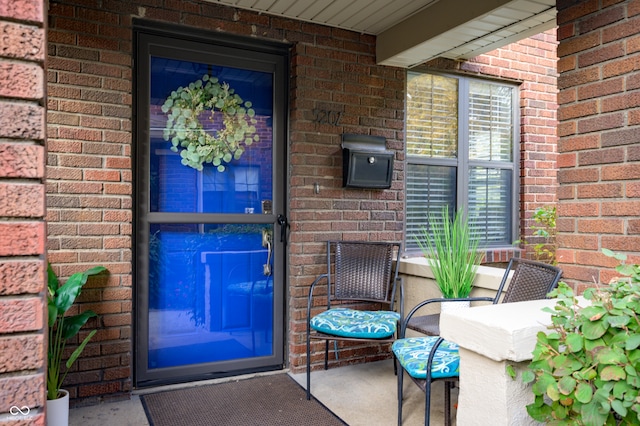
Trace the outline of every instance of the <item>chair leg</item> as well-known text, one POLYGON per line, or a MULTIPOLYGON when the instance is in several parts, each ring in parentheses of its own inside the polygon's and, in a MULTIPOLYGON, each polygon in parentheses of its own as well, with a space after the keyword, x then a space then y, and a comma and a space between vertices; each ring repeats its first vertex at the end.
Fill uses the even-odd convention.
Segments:
POLYGON ((430 424, 430 408, 431 390, 432 381, 427 381, 425 387, 425 426, 429 426, 430 424))
MULTIPOLYGON (((402 424, 402 414, 403 392, 403 383, 404 369, 400 368, 397 375, 397 399, 398 409, 397 407, 398 417, 397 421, 399 426, 403 425, 402 424)), ((397 360, 394 360, 394 364, 397 369, 397 360)))
POLYGON ((329 340, 325 340, 325 360, 324 369, 327 370, 328 368, 328 362, 329 344, 329 340))
POLYGON ((444 397, 445 399, 444 412, 445 418, 444 420, 445 426, 451 426, 451 389, 453 388, 454 382, 446 381, 444 382, 445 388, 445 393, 444 397))
POLYGON ((306 399, 310 401, 310 367, 311 364, 310 359, 310 339, 309 332, 307 332, 307 343, 306 341, 307 346, 306 350, 307 374, 306 381, 307 379, 306 395, 306 399))

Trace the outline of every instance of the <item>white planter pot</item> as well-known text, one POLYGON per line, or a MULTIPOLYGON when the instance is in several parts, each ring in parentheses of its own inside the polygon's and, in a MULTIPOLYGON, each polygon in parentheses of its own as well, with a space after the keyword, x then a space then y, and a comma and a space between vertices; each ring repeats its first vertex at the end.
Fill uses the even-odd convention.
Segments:
POLYGON ((465 309, 470 307, 470 301, 447 301, 441 303, 441 313, 444 312, 457 311, 455 310, 465 309))
POLYGON ((47 400, 46 405, 47 411, 46 416, 47 422, 47 426, 68 426, 69 422, 69 395, 68 391, 61 389, 60 391, 63 395, 62 397, 54 400, 47 400))

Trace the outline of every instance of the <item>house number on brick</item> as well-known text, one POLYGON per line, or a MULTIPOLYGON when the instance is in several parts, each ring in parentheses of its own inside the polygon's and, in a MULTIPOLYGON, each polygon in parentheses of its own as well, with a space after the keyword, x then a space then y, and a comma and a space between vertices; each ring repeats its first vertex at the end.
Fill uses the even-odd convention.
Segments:
POLYGON ((321 109, 313 109, 313 113, 314 121, 320 124, 327 124, 335 126, 338 126, 342 115, 342 111, 332 111, 321 109))

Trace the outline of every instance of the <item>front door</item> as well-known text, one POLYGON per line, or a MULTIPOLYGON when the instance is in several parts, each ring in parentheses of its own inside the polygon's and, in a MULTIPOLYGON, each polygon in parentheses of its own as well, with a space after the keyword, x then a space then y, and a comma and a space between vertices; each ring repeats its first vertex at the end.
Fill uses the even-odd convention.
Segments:
POLYGON ((138 24, 136 34, 136 234, 135 288, 136 292, 136 385, 141 386, 223 376, 262 370, 282 368, 285 336, 284 306, 286 221, 285 200, 286 48, 217 36, 196 38, 182 31, 160 31, 138 24))

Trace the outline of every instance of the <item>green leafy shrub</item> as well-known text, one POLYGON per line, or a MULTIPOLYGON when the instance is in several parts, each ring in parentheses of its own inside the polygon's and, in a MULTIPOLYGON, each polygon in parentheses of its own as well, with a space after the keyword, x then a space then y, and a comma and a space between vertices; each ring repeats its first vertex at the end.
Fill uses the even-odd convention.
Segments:
MULTIPOLYGON (((529 415, 536 420, 551 425, 599 426, 604 425, 640 425, 640 318, 640 266, 623 264, 615 269, 625 277, 616 280, 607 286, 587 289, 584 293, 584 300, 579 300, 568 286, 562 282, 552 294, 558 298, 556 307, 544 309, 552 314, 551 332, 547 334, 543 332, 538 333, 532 360, 523 375, 523 382, 530 383, 536 400, 526 407, 529 415)), ((625 256, 604 249, 605 254, 625 262, 625 256)))
POLYGON ((557 215, 555 206, 547 206, 538 208, 534 211, 533 218, 536 225, 532 226, 534 236, 541 237, 543 238, 543 242, 535 244, 533 247, 537 260, 548 263, 553 265, 557 265, 555 240, 556 234, 556 219, 557 215))
MULTIPOLYGON (((533 230, 532 236, 542 238, 542 241, 532 245, 536 260, 553 265, 557 265, 556 252, 556 219, 557 215, 555 206, 544 206, 536 209, 531 217, 536 223, 529 228, 533 230)), ((514 245, 522 243, 527 245, 531 244, 527 239, 514 241, 514 245)))

